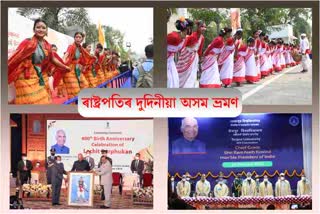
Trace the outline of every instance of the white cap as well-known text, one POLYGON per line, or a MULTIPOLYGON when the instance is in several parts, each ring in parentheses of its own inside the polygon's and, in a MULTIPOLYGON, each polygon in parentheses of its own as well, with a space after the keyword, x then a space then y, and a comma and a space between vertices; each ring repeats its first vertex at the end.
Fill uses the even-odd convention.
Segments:
POLYGON ((303 33, 300 35, 306 37, 306 35, 307 34, 303 33))

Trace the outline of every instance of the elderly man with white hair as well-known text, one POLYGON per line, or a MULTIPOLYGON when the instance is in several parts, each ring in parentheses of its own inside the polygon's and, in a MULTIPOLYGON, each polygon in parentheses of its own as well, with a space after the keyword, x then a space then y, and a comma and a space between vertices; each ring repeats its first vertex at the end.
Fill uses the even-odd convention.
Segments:
POLYGON ((55 135, 56 140, 56 144, 51 147, 51 149, 55 149, 57 155, 58 154, 68 154, 70 153, 70 149, 66 146, 65 147, 66 139, 66 134, 64 130, 60 129, 56 131, 56 137, 55 135))
POLYGON ((302 65, 303 69, 302 72, 307 72, 309 69, 310 64, 310 60, 309 56, 310 50, 309 42, 307 38, 305 33, 303 33, 302 35, 301 33, 300 47, 300 51, 302 55, 302 65))
POLYGON ((202 173, 201 180, 199 180, 196 184, 196 192, 197 196, 208 196, 210 192, 211 187, 210 182, 206 180, 206 176, 207 175, 203 174, 202 173))
POLYGON ((202 141, 196 139, 196 138, 198 134, 198 123, 196 119, 187 117, 182 120, 181 129, 183 136, 176 140, 172 143, 172 154, 205 154, 206 152, 206 147, 205 143, 201 142, 202 141))

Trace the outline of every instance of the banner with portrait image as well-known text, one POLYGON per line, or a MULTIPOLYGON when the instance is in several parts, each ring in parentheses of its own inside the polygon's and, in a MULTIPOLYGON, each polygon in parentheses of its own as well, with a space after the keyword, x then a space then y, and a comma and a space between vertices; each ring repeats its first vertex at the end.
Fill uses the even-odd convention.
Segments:
POLYGON ((303 168, 302 118, 300 114, 266 114, 242 114, 235 118, 196 118, 199 127, 195 131, 191 129, 194 124, 188 123, 181 127, 182 118, 169 118, 169 172, 172 176, 176 173, 183 174, 187 172, 194 176, 198 173, 206 173, 210 172, 214 175, 218 175, 220 171, 229 176, 231 172, 254 171, 261 175, 265 170, 272 175, 275 171, 283 172, 286 170, 291 173, 295 170, 300 174, 303 168), (175 145, 182 144, 193 149, 191 150, 182 150, 175 145), (196 140, 191 141, 183 140, 193 135, 196 140))
POLYGON ((136 153, 140 153, 142 161, 153 161, 153 120, 147 119, 145 120, 47 120, 47 156, 50 156, 50 149, 57 144, 61 144, 59 137, 63 132, 65 135, 65 141, 63 144, 64 148, 56 152, 56 155, 62 156, 62 161, 67 171, 71 170, 73 164, 78 158, 79 153, 85 154, 88 149, 91 153, 91 157, 95 159, 95 165, 97 166, 101 156, 101 150, 108 150, 108 155, 113 161, 113 172, 128 173, 130 172, 130 165, 136 153))

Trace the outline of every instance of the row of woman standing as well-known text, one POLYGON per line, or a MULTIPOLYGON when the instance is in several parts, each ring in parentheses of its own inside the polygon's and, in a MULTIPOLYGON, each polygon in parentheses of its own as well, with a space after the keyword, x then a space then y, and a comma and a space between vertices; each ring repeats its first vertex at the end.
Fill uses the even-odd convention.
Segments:
POLYGON ((197 27, 196 32, 192 33, 193 21, 182 18, 176 21, 176 28, 181 32, 173 32, 167 35, 167 64, 168 88, 192 88, 196 87, 197 75, 199 69, 201 72, 199 86, 203 88, 218 88, 222 86, 228 87, 234 82, 239 86, 246 81, 249 83, 254 83, 271 74, 275 71, 280 72, 286 67, 296 65, 291 55, 295 50, 292 45, 289 47, 284 45, 282 40, 270 41, 267 35, 261 31, 257 30, 252 33, 253 37, 247 38, 247 45, 242 40, 242 29, 238 29, 234 35, 231 35, 233 29, 225 27, 221 30, 218 37, 214 38, 202 55, 204 40, 203 34, 206 29, 205 23, 201 21, 196 21, 197 27), (176 64, 173 57, 178 54, 178 59, 176 64))
POLYGON ((84 38, 84 34, 80 32, 76 32, 74 36, 74 43, 69 46, 61 60, 60 56, 52 49, 52 45, 45 40, 48 32, 48 27, 45 21, 41 19, 36 19, 33 28, 34 33, 33 37, 23 40, 8 61, 8 84, 14 87, 15 93, 14 104, 51 104, 51 93, 49 85, 49 76, 54 76, 53 87, 65 87, 69 99, 77 96, 81 88, 95 87, 105 81, 117 72, 117 67, 114 61, 118 61, 118 53, 113 53, 114 57, 106 57, 106 54, 100 54, 104 47, 97 45, 95 55, 90 55, 89 51, 81 46, 84 38), (110 60, 110 58, 115 60, 110 60))

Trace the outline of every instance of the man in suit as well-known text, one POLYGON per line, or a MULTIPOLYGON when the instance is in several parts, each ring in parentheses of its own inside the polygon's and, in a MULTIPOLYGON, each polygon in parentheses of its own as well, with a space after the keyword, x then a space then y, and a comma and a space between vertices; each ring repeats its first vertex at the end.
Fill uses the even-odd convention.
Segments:
POLYGON ((100 207, 105 209, 111 207, 111 193, 113 180, 112 177, 112 166, 110 162, 105 156, 102 156, 101 159, 101 164, 99 168, 95 171, 97 175, 100 175, 101 177, 101 185, 103 185, 104 189, 104 197, 105 195, 104 205, 100 207))
POLYGON ((93 158, 91 157, 91 153, 88 149, 86 152, 86 156, 85 159, 89 164, 90 170, 92 170, 95 166, 95 162, 93 158))
POLYGON ((72 171, 81 172, 86 171, 90 171, 89 163, 86 161, 81 153, 79 153, 78 156, 78 160, 74 162, 73 166, 71 170, 72 171))
POLYGON ((175 179, 173 175, 170 179, 169 184, 169 190, 168 190, 171 194, 176 193, 176 188, 177 182, 176 184, 175 179))
POLYGON ((31 170, 33 169, 32 162, 28 160, 27 161, 27 156, 26 154, 22 154, 22 160, 19 160, 17 170, 18 168, 18 173, 19 181, 21 186, 29 182, 31 178, 31 170))
POLYGON ((138 153, 136 153, 135 158, 131 163, 131 169, 132 173, 136 172, 139 176, 140 178, 139 181, 141 186, 142 184, 143 178, 144 162, 145 161, 140 160, 140 154, 138 153))
MULTIPOLYGON (((31 171, 33 168, 31 161, 27 160, 27 156, 26 154, 22 154, 22 161, 21 159, 18 163, 17 170, 17 186, 19 186, 19 193, 22 194, 22 188, 23 184, 30 182, 31 178, 31 171)), ((20 195, 19 197, 21 198, 22 196, 20 195)))
POLYGON ((55 149, 56 153, 59 154, 69 154, 70 152, 70 151, 69 147, 65 146, 66 140, 66 134, 64 130, 61 129, 56 132, 56 144, 51 147, 51 148, 55 149))
POLYGON ((50 185, 51 183, 51 179, 52 169, 51 171, 54 161, 55 163, 55 154, 56 150, 53 148, 51 149, 50 150, 50 154, 51 154, 47 159, 46 167, 47 171, 46 172, 47 180, 47 184, 50 185))
POLYGON ((62 162, 61 161, 61 156, 57 156, 56 159, 51 168, 51 172, 52 190, 52 206, 61 205, 59 202, 60 197, 60 193, 61 187, 62 186, 63 174, 67 174, 65 170, 64 171, 64 166, 62 162))

